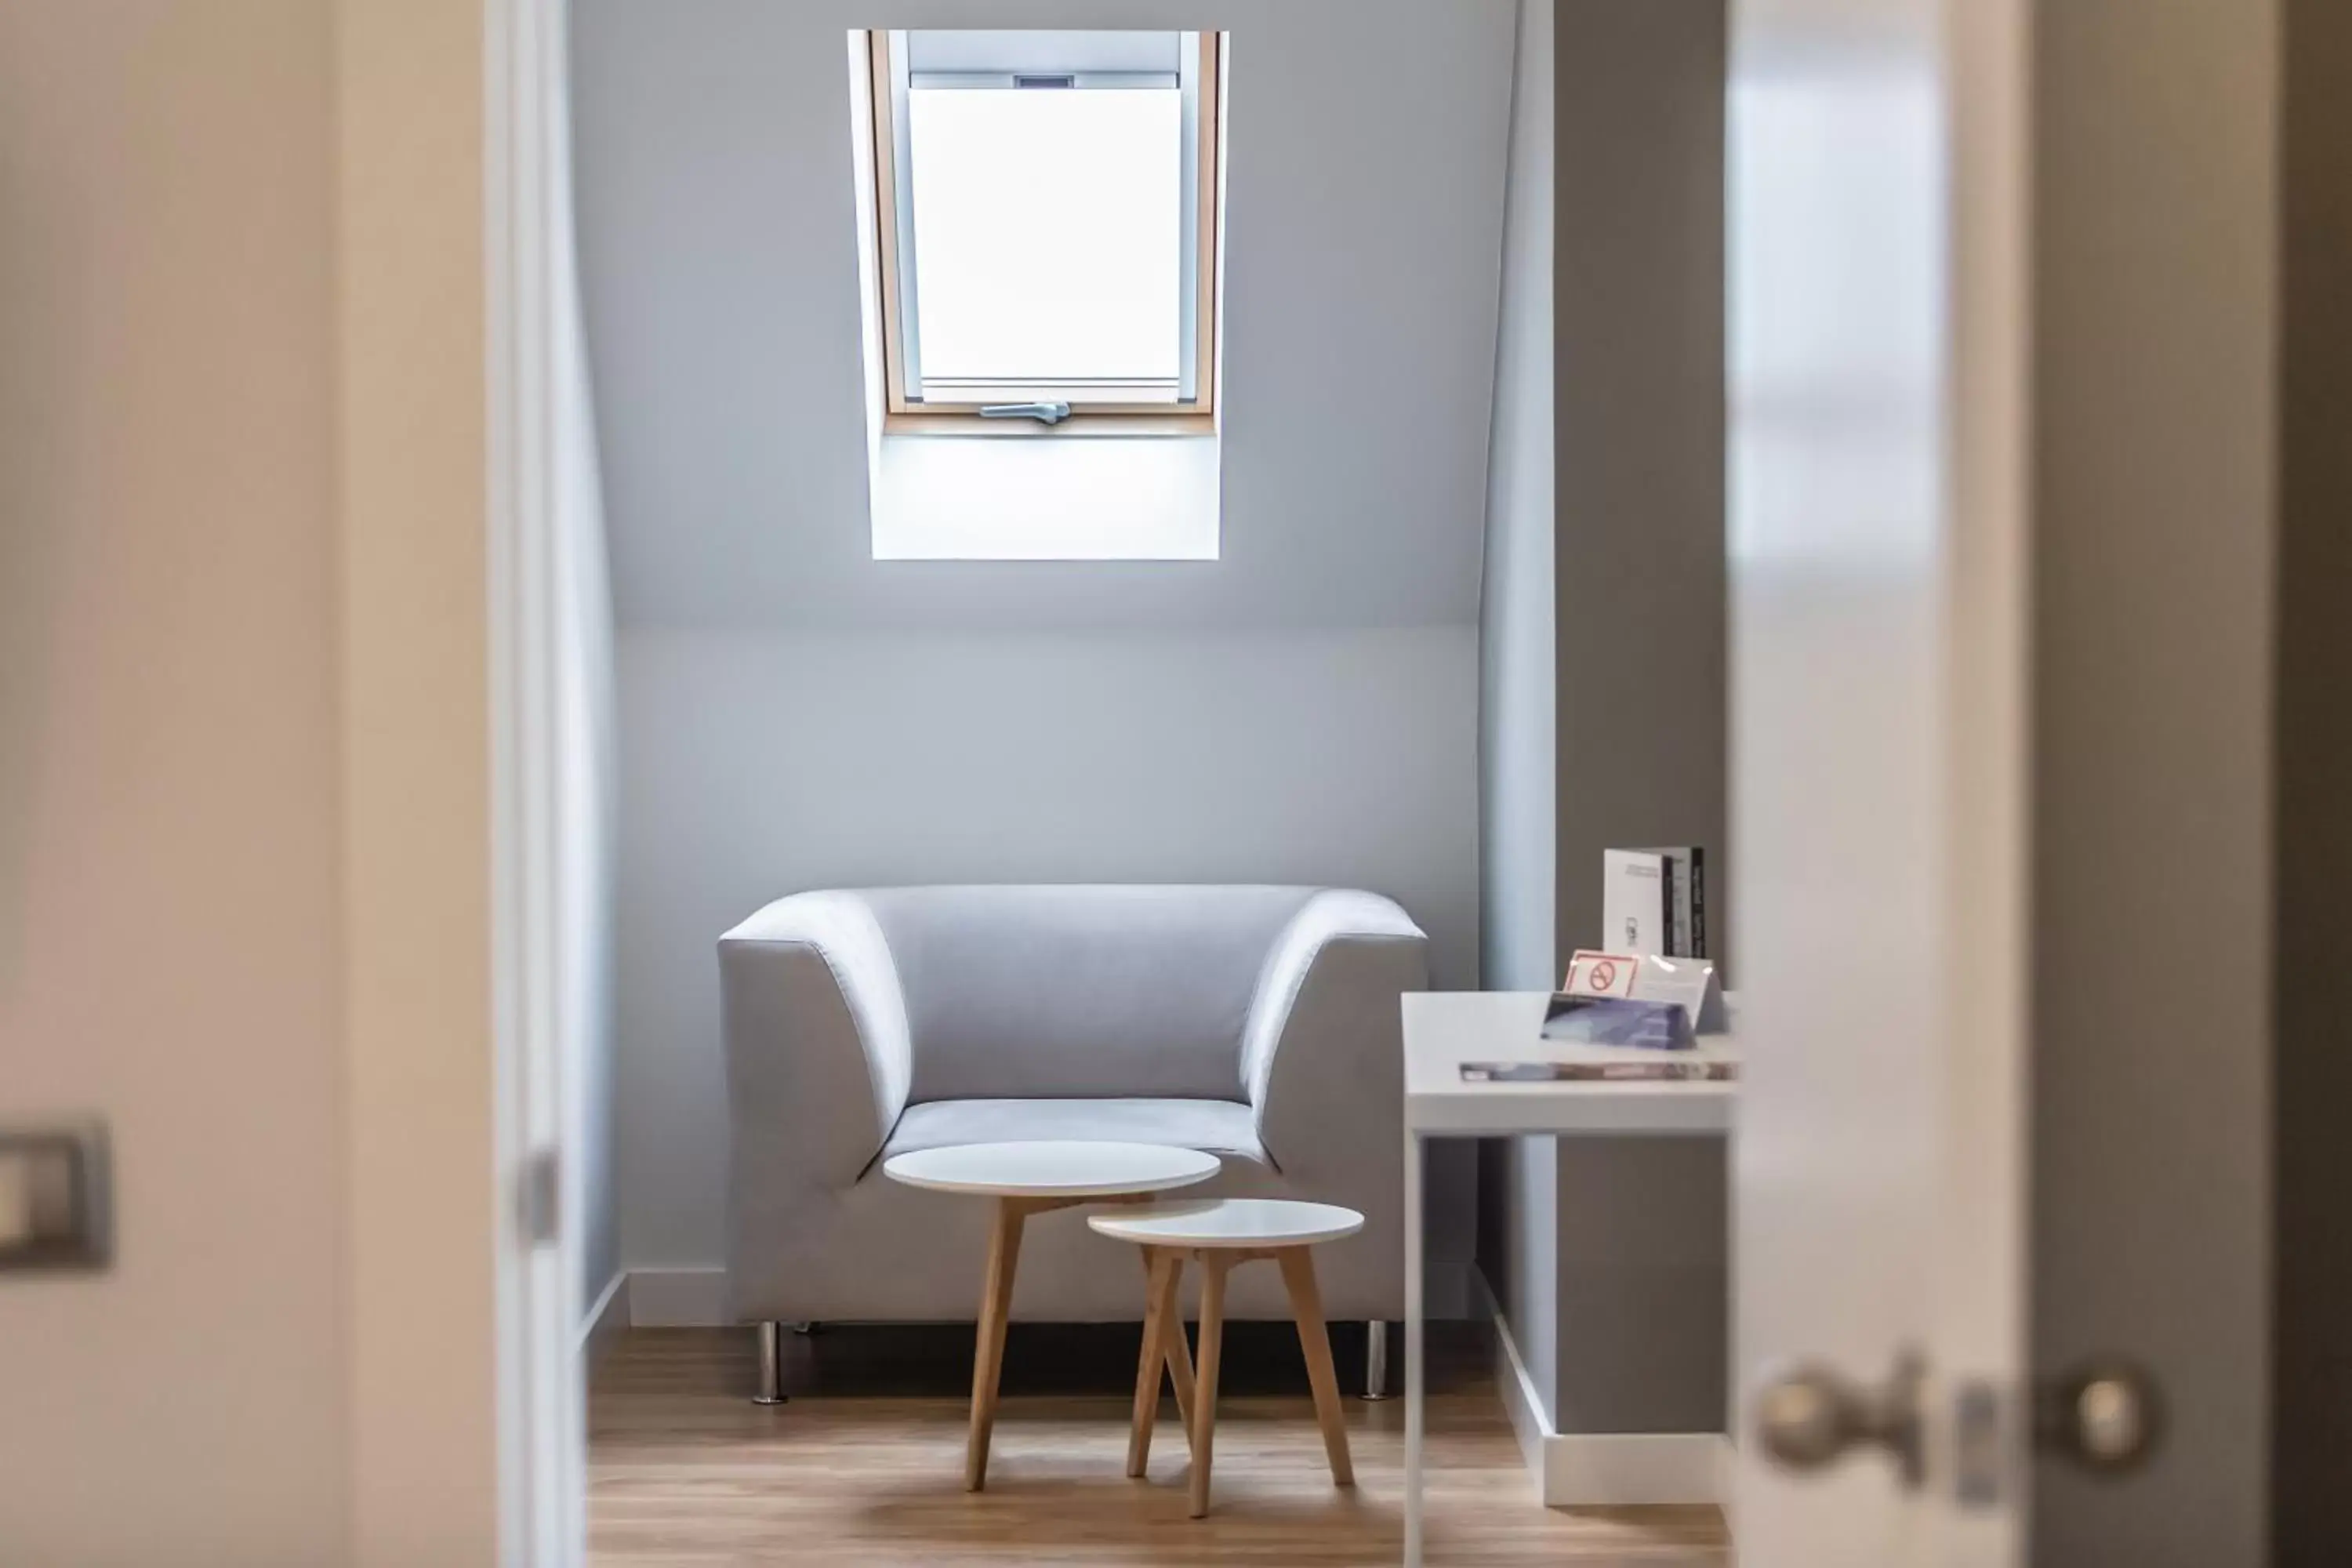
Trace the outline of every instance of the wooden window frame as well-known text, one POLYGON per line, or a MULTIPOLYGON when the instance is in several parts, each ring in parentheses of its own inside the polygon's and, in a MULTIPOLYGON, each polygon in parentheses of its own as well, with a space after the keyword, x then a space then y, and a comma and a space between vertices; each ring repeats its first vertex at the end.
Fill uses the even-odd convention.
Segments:
POLYGON ((978 433, 1033 437, 1055 434, 1208 434, 1215 429, 1217 384, 1225 53, 1222 33, 1199 31, 1201 59, 1197 89, 1197 156, 1195 160, 1194 397, 1181 401, 1120 399, 1118 383, 1043 384, 989 384, 963 400, 908 396, 900 287, 898 182, 898 156, 890 31, 876 29, 866 33, 871 111, 867 131, 872 152, 881 359, 885 377, 884 433, 978 433), (984 418, 978 411, 983 405, 1034 400, 1068 402, 1071 416, 1056 425, 1019 418, 984 418))

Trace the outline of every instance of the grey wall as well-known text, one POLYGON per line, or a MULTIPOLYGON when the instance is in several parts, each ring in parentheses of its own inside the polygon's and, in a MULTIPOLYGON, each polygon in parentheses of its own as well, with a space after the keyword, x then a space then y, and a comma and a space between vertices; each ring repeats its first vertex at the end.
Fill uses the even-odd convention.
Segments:
POLYGON ((631 1267, 699 1266, 722 1258, 725 1094, 711 936, 789 889, 938 880, 1257 880, 1359 884, 1392 894, 1444 938, 1433 954, 1441 979, 1467 984, 1475 973, 1474 634, 1468 626, 1339 632, 1151 633, 1116 640, 1073 633, 766 634, 637 631, 627 637, 621 668, 624 793, 621 949, 624 1232, 631 1267))
MULTIPOLYGON (((624 1256, 631 1268, 713 1267, 720 1258, 722 1113, 713 942, 763 900, 808 886, 948 879, 1297 879, 1365 886, 1396 896, 1432 934, 1437 984, 1474 984, 1478 947, 1475 620, 1493 364, 1512 15, 1509 1, 1305 0, 1234 9, 1188 0, 919 0, 915 3, 581 0, 575 22, 583 258, 613 540, 622 710, 620 1162, 624 1256), (869 559, 845 29, 860 25, 1087 25, 1229 26, 1231 32, 1221 560, 1200 563, 877 563, 869 559)), ((1467 1169, 1444 1205, 1469 1252, 1467 1169)))
MULTIPOLYGON (((1600 938, 1601 854, 1609 846, 1696 843, 1706 847, 1718 868, 1727 859, 1724 515, 1724 143, 1727 49, 1724 0, 1558 0, 1557 479, 1559 527, 1556 568, 1559 708, 1558 930, 1565 948, 1591 945, 1600 938)), ((1728 888, 1711 888, 1710 937, 1729 932, 1728 888)))
POLYGON ((2352 68, 2352 14, 2322 0, 2231 8, 2047 9, 2039 29, 2039 521, 2038 939, 2034 1355, 2045 1369, 2093 1352, 2123 1351, 2150 1363, 2174 1411, 2169 1444, 2144 1481, 2103 1489, 2046 1464, 2037 1477, 2034 1560, 2053 1563, 2330 1565, 2351 1559, 2352 1360, 2343 1328, 2352 1313, 2352 1153, 2340 1127, 2352 1084, 2341 1042, 2352 989, 2343 888, 2352 874, 2352 760, 2345 721, 2352 634, 2342 607, 2352 572, 2352 466, 2343 435, 2352 401, 2352 203, 2344 73, 2352 68))
MULTIPOLYGON (((1552 0, 1521 0, 1518 10, 1503 256, 1503 280, 1489 464, 1479 648, 1481 984, 1491 989, 1549 990, 1562 973, 1555 921, 1557 825, 1554 596, 1554 13, 1552 0)), ((1490 1141, 1479 1147, 1477 1258, 1551 1418, 1556 1379, 1557 1144, 1548 1138, 1490 1141)))
POLYGON ((10 1278, 0 1297, 0 1553, 19 1563, 341 1563, 352 1543, 352 1379, 345 1086, 337 547, 336 64, 333 8, 301 0, 218 0, 217 5, 0 5, 0 1123, 104 1112, 113 1131, 118 1265, 106 1277, 10 1278))
POLYGON ((2352 12, 2336 0, 2287 0, 2284 7, 2279 506, 2273 860, 2276 868, 2272 1383, 2270 1508, 2272 1562, 2277 1568, 2321 1568, 2352 1560, 2352 1142, 2342 1135, 2344 1107, 2352 1106, 2352 1055, 2341 1047, 2352 1005, 2352 920, 2342 893, 2352 879, 2352 738, 2344 694, 2352 688, 2352 620, 2343 610, 2352 582, 2352 12))
MULTIPOLYGON (((1644 843, 1702 843, 1724 864, 1727 806, 1723 494, 1723 167, 1727 31, 1723 0, 1531 0, 1522 12, 1489 499, 1482 647, 1485 971, 1488 985, 1550 988, 1573 948, 1599 942, 1601 849, 1644 843)), ((1480 1152, 1478 1259, 1559 1431, 1706 1431, 1724 1423, 1728 1276, 1724 1150, 1717 1140, 1627 1144, 1570 1140, 1488 1144, 1480 1152)))
POLYGON ((2271 691, 2273 630, 2278 7, 2269 0, 2224 5, 2064 5, 2038 6, 2035 42, 2034 820, 2033 1356, 2045 1372, 2094 1353, 2131 1353, 2157 1369, 2173 1410, 2170 1440, 2144 1479, 2107 1487, 2049 1462, 2036 1468, 2032 1550, 2037 1563, 2230 1568, 2265 1561, 2271 957, 2271 691))
POLYGON ((1049 626, 1470 625, 1475 616, 1512 24, 1509 0, 1298 0, 1245 7, 1183 0, 581 0, 576 24, 583 263, 602 409, 618 607, 625 625, 1036 629, 1049 626), (846 28, 1054 24, 1231 28, 1223 407, 1223 554, 1214 563, 877 563, 869 557, 846 28))
MULTIPOLYGON (((1558 0, 1556 260, 1558 944, 1563 952, 1599 941, 1601 852, 1609 846, 1697 843, 1727 863, 1724 478, 1724 151, 1727 40, 1725 0, 1558 0)), ((1727 1166, 1718 1139, 1626 1144, 1562 1141, 1555 1172, 1560 1224, 1556 1336, 1579 1352, 1559 1359, 1556 1419, 1561 1431, 1720 1430, 1727 1374, 1727 1166)), ((1727 930, 1732 889, 1711 884, 1710 935, 1727 930)))

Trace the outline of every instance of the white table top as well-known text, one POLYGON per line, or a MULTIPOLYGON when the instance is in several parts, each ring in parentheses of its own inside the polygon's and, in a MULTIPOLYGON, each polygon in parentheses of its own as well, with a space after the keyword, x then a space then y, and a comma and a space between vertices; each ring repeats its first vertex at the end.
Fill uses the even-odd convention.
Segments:
POLYGON ((1218 1174, 1222 1163, 1215 1155, 1181 1148, 1116 1142, 1042 1141, 971 1144, 917 1151, 891 1157, 883 1166, 886 1176, 909 1185, 949 1192, 1015 1196, 1076 1197, 1160 1192, 1194 1184, 1218 1174))
MULTIPOLYGON (((1739 1085, 1735 1081, 1602 1081, 1471 1082, 1459 1076, 1463 1062, 1656 1061, 1662 1053, 1635 1047, 1584 1046, 1547 1040, 1540 1036, 1548 993, 1408 993, 1402 999, 1406 1126, 1413 1132, 1451 1136, 1563 1133, 1606 1135, 1697 1135, 1727 1133, 1732 1128, 1739 1085)), ((1671 1054, 1676 1061, 1740 1061, 1740 1051, 1728 1036, 1705 1037, 1695 1050, 1671 1054)))
POLYGON ((1339 1239, 1356 1233, 1365 1226, 1365 1216, 1353 1209, 1318 1203, 1274 1199, 1227 1199, 1177 1202, 1139 1209, 1089 1215, 1088 1225, 1097 1232, 1114 1238, 1148 1245, 1239 1248, 1304 1245, 1339 1239))

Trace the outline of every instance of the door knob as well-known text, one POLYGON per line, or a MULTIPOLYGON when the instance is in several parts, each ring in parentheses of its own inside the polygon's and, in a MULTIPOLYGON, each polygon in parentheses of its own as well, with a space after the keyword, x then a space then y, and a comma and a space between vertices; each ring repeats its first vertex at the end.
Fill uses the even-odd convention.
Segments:
POLYGON ((2038 1447, 2064 1458, 2092 1475, 2114 1477, 2131 1473, 2141 1468, 2160 1444, 2165 1424, 2161 1395, 2152 1375, 2136 1363, 2118 1358, 2099 1358, 2037 1385, 2033 1430, 2038 1447))
MULTIPOLYGON (((1755 1399, 1755 1434, 1759 1450, 1780 1467, 1803 1473, 1824 1469, 1857 1449, 1875 1448, 1893 1458, 1904 1485, 1916 1488, 1923 1479, 1926 1384, 1924 1365, 1916 1355, 1905 1354, 1882 1385, 1867 1386, 1817 1363, 1800 1363, 1767 1380, 1755 1399)), ((2147 1370, 2125 1359, 2097 1358, 2034 1385, 2032 1431, 2036 1447, 2095 1476, 2121 1477, 2141 1469, 2162 1443, 2167 1416, 2159 1388, 2147 1370)), ((1959 1403, 1961 1492, 1980 1501, 2001 1490, 1998 1478, 2002 1469, 1998 1399, 1970 1403, 1964 1388, 1959 1403), (1981 1425, 1991 1447, 1969 1441, 1969 1430, 1981 1425)))
POLYGON ((1825 1468, 1855 1449, 1874 1448, 1893 1458, 1905 1486, 1916 1487, 1922 1477, 1924 1367, 1915 1355, 1905 1353, 1882 1385, 1865 1386, 1818 1363, 1800 1363, 1767 1380, 1755 1401, 1756 1435, 1761 1451, 1781 1467, 1804 1473, 1825 1468))

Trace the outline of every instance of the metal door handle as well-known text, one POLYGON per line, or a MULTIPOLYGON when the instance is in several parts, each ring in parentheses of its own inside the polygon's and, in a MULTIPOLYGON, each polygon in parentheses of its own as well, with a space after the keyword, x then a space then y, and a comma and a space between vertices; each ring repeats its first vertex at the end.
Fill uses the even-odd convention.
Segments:
MULTIPOLYGON (((1916 1355, 1905 1354, 1883 1385, 1866 1387, 1818 1363, 1799 1363, 1766 1381, 1755 1401, 1756 1436, 1759 1449, 1777 1465, 1802 1473, 1825 1469, 1856 1449, 1874 1448, 1890 1455, 1906 1487, 1918 1487, 1924 1475, 1925 1366, 1916 1355)), ((2161 1444, 2167 1419, 2160 1391, 2153 1376, 2137 1363, 2111 1356, 2089 1361, 2068 1373, 2035 1384, 2032 1430, 2036 1447, 2096 1476, 2121 1477, 2141 1469, 2161 1444)), ((1994 1447, 1972 1458, 1964 1440, 1960 1463, 1963 1493, 1982 1501, 1999 1489, 2000 1447, 1997 1436, 1994 1447), (1969 1476, 1992 1467, 1971 1486, 1969 1476)))
POLYGON ((2037 1447, 2065 1458, 2090 1474, 2109 1477, 2126 1475, 2140 1469, 2160 1444, 2166 1417, 2158 1386, 2147 1370, 2123 1358, 2108 1357, 2088 1361, 2065 1374, 2042 1381, 2035 1389, 2034 1434, 2037 1447))
POLYGON ((1857 1448, 1876 1448, 1893 1458, 1906 1488, 1917 1487, 1923 1476, 1923 1426, 1924 1366, 1916 1355, 1905 1353, 1882 1386, 1864 1386, 1819 1363, 1800 1363, 1769 1379, 1757 1396, 1755 1410, 1757 1437, 1761 1450, 1778 1465, 1801 1473, 1825 1468, 1857 1448))
POLYGON ((112 1252, 110 1147, 104 1124, 92 1119, 35 1129, 0 1128, 0 1273, 104 1269, 111 1265, 112 1252))

